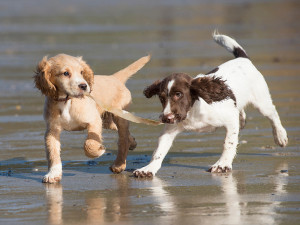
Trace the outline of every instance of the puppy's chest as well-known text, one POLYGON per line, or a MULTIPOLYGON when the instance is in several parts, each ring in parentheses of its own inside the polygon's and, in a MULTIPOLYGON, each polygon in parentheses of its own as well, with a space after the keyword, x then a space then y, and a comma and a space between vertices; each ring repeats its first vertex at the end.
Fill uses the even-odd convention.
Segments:
POLYGON ((195 105, 195 106, 192 110, 188 112, 187 118, 182 122, 184 129, 189 130, 193 130, 199 132, 211 132, 215 130, 216 129, 216 125, 214 122, 214 116, 212 112, 208 110, 200 110, 202 109, 198 106, 200 105, 195 105))
POLYGON ((85 126, 83 122, 79 120, 77 115, 76 108, 75 110, 73 106, 72 108, 72 100, 71 102, 70 100, 65 103, 59 103, 59 119, 61 124, 63 128, 64 129, 69 131, 74 130, 80 130, 85 129, 85 126))
POLYGON ((200 116, 197 118, 188 118, 185 120, 184 120, 182 124, 185 130, 192 130, 198 132, 211 132, 215 131, 216 127, 210 123, 208 122, 210 121, 199 119, 202 117, 200 116))

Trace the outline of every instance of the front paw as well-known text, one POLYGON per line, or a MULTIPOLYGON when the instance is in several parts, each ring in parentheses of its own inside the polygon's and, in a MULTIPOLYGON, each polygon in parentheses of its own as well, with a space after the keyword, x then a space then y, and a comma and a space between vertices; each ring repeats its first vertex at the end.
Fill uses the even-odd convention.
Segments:
POLYGON ((142 168, 138 169, 133 172, 133 175, 138 178, 145 178, 154 177, 158 170, 160 169, 161 165, 160 163, 153 163, 153 162, 148 165, 142 168))
POLYGON ((208 172, 215 173, 227 173, 232 171, 232 165, 230 164, 225 163, 221 163, 217 162, 217 163, 210 167, 212 168, 208 169, 208 172))
POLYGON ((43 177, 43 178, 42 182, 45 183, 51 183, 51 184, 60 182, 62 178, 62 175, 56 175, 49 173, 47 174, 43 177))
POLYGON ((57 183, 61 181, 62 177, 62 164, 57 164, 53 166, 50 167, 49 171, 43 178, 42 182, 45 183, 57 183))
POLYGON ((97 141, 95 140, 90 139, 86 140, 84 147, 85 153, 86 156, 90 158, 97 158, 104 154, 105 152, 105 147, 97 141))
POLYGON ((154 176, 153 173, 148 171, 148 172, 141 171, 137 170, 136 169, 133 173, 134 177, 139 178, 152 178, 154 176))
POLYGON ((126 168, 126 162, 120 165, 113 164, 110 168, 111 171, 116 174, 123 172, 126 168))

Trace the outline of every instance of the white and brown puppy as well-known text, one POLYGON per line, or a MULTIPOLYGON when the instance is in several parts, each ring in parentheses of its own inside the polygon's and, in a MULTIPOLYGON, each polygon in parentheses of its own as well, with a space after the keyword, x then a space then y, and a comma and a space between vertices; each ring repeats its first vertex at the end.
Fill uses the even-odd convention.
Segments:
POLYGON ((275 143, 283 147, 287 145, 288 141, 287 134, 281 123, 280 119, 273 103, 266 83, 262 75, 255 67, 249 59, 244 49, 234 40, 227 36, 214 33, 213 37, 216 42, 232 53, 236 58, 221 65, 206 75, 201 74, 194 78, 186 74, 180 73, 172 74, 161 81, 157 81, 145 89, 144 93, 147 98, 158 95, 163 107, 163 112, 161 116, 162 122, 166 123, 165 128, 162 134, 159 138, 158 147, 154 152, 150 164, 133 172, 136 177, 154 176, 160 168, 163 160, 170 148, 177 134, 185 130, 192 130, 200 132, 212 131, 219 127, 225 127, 227 132, 223 148, 223 152, 220 158, 209 170, 211 172, 227 172, 232 170, 232 163, 235 156, 237 147, 239 130, 244 127, 246 116, 244 109, 247 105, 251 104, 255 107, 265 116, 271 121, 275 143))
POLYGON ((124 69, 110 76, 105 76, 95 75, 88 65, 83 61, 81 57, 75 57, 64 54, 60 54, 50 58, 44 57, 38 65, 34 78, 36 87, 46 96, 44 110, 44 117, 47 127, 45 135, 45 141, 46 153, 48 161, 48 173, 43 177, 43 182, 52 183, 60 181, 62 177, 62 166, 60 154, 61 149, 60 144, 60 134, 62 130, 72 131, 88 129, 88 133, 87 138, 84 144, 84 150, 87 157, 94 158, 99 157, 106 151, 102 143, 102 127, 110 129, 118 130, 119 137, 117 158, 111 168, 114 173, 120 173, 125 169, 128 150, 135 148, 136 142, 129 132, 129 125, 127 121, 104 111, 92 98, 85 96, 88 92, 95 100, 100 102, 107 106, 119 109, 126 109, 131 102, 131 96, 130 91, 125 87, 125 82, 148 62, 150 57, 144 57, 138 60, 124 69))

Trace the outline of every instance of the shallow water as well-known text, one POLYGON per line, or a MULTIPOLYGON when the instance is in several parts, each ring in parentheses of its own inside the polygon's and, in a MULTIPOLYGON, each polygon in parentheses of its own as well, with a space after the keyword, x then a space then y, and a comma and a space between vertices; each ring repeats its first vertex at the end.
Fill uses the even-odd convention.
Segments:
POLYGON ((0 224, 97 224, 101 223, 114 224, 209 224, 296 224, 300 219, 300 103, 299 99, 300 69, 300 18, 298 1, 198 1, 194 0, 180 1, 115 1, 109 2, 68 0, 63 3, 31 0, 20 1, 0 1, 0 152, 0 224), (122 68, 143 55, 152 54, 152 61, 127 83, 133 97, 131 111, 141 116, 154 119, 158 117, 161 108, 157 98, 145 99, 142 93, 144 87, 172 72, 185 72, 194 75, 207 72, 233 57, 212 41, 211 34, 215 28, 235 38, 247 51, 257 68, 264 74, 283 124, 289 134, 289 145, 283 149, 274 144, 269 121, 252 108, 247 109, 247 126, 241 132, 238 153, 233 165, 234 172, 224 175, 213 175, 205 171, 220 157, 225 132, 222 128, 211 134, 182 133, 176 140, 161 169, 155 178, 148 180, 135 179, 131 175, 132 170, 143 166, 149 161, 162 128, 131 124, 131 130, 138 143, 138 148, 128 154, 128 171, 118 175, 111 174, 108 167, 114 160, 117 148, 115 132, 108 131, 104 132, 104 142, 107 148, 107 154, 97 160, 91 161, 85 157, 82 148, 86 132, 65 132, 62 136, 62 153, 64 176, 60 185, 45 185, 40 182, 47 169, 43 139, 45 125, 42 117, 43 97, 34 87, 32 77, 37 62, 45 55, 51 56, 62 52, 73 55, 82 55, 97 74, 110 74, 122 68))

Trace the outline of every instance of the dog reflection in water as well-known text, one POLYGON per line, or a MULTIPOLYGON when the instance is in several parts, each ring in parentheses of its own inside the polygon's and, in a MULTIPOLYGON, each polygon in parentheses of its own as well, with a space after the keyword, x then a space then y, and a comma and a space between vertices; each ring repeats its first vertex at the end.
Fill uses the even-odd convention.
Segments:
MULTIPOLYGON (((76 204, 76 208, 73 212, 68 210, 67 213, 74 213, 78 212, 78 208, 87 209, 85 210, 80 210, 80 215, 77 215, 81 222, 86 217, 86 224, 100 224, 106 222, 116 223, 124 221, 125 216, 128 220, 128 215, 132 214, 132 211, 138 210, 142 213, 141 207, 145 207, 145 210, 149 210, 149 204, 154 205, 164 214, 176 215, 176 209, 173 198, 165 189, 166 184, 159 178, 155 178, 148 180, 144 180, 143 183, 144 189, 147 194, 146 198, 151 199, 151 203, 144 205, 133 205, 136 204, 130 200, 135 196, 132 196, 132 190, 139 186, 138 181, 129 177, 128 175, 120 174, 112 177, 115 178, 115 182, 113 181, 115 189, 106 191, 110 193, 103 194, 105 191, 89 191, 83 192, 80 196, 84 199, 74 199, 73 203, 69 198, 68 203, 63 197, 63 189, 61 183, 53 184, 45 184, 45 188, 47 200, 48 212, 48 222, 52 225, 57 225, 64 224, 64 220, 63 209, 64 207, 66 210, 66 204, 70 204, 70 206, 76 204)), ((138 194, 134 197, 136 197, 138 201, 144 202, 144 199, 138 194)), ((74 216, 74 220, 78 217, 74 216)))

